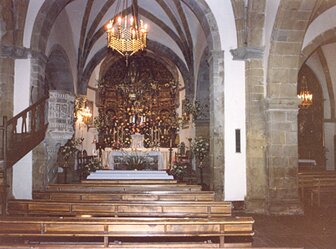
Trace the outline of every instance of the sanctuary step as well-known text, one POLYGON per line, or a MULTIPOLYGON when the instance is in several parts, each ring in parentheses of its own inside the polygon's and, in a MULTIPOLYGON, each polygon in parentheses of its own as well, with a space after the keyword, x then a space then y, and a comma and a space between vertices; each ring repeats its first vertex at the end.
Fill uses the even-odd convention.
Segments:
POLYGON ((91 172, 87 179, 103 180, 104 179, 114 180, 127 179, 131 179, 136 180, 143 179, 147 180, 148 179, 172 180, 174 176, 168 174, 166 171, 152 171, 122 170, 98 170, 95 172, 91 172))

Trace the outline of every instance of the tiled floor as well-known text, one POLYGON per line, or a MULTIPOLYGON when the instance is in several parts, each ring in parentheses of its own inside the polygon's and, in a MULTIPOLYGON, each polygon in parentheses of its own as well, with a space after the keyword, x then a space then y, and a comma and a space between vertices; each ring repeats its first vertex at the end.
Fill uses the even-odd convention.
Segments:
POLYGON ((274 216, 252 215, 255 219, 255 234, 253 242, 253 247, 292 247, 310 249, 336 249, 336 205, 329 205, 321 208, 305 208, 305 214, 302 216, 274 216))

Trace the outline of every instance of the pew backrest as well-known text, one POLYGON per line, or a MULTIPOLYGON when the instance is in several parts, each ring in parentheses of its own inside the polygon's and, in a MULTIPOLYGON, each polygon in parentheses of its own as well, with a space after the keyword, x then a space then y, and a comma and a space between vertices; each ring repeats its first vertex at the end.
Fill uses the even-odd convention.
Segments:
POLYGON ((8 205, 8 215, 29 215, 52 216, 73 216, 88 215, 95 216, 118 217, 126 216, 131 217, 203 217, 210 217, 231 216, 231 211, 232 207, 231 202, 213 202, 165 202, 161 201, 145 202, 82 202, 70 201, 64 202, 44 200, 9 200, 8 205))
POLYGON ((102 192, 54 192, 50 191, 46 192, 33 191, 33 199, 43 199, 61 201, 182 201, 214 201, 214 191, 192 191, 188 192, 178 191, 159 191, 125 192, 118 193, 116 192, 112 193, 102 192))
POLYGON ((110 184, 106 183, 92 184, 87 184, 81 183, 79 184, 52 184, 47 187, 46 191, 51 191, 56 192, 54 191, 65 192, 73 192, 77 191, 82 192, 90 192, 94 191, 101 192, 121 192, 144 191, 201 191, 201 185, 173 184, 110 184))

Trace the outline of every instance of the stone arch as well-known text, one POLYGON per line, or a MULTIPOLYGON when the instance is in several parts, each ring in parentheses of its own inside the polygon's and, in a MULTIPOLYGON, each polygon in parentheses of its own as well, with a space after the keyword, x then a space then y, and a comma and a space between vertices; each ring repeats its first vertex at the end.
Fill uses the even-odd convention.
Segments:
POLYGON ((34 24, 32 32, 31 42, 30 49, 44 53, 46 48, 48 38, 53 25, 57 17, 64 8, 68 4, 74 0, 49 0, 44 2, 37 15, 34 24))
POLYGON ((46 64, 45 73, 45 84, 48 90, 61 90, 70 92, 74 93, 74 89, 73 78, 71 71, 70 64, 68 57, 64 49, 59 45, 55 45, 52 49, 46 64))
POLYGON ((336 42, 336 28, 332 28, 324 32, 319 35, 313 40, 304 48, 302 50, 300 57, 299 67, 300 69, 305 62, 317 49, 323 45, 330 43, 336 42))
POLYGON ((269 213, 287 214, 302 213, 299 201, 297 187, 298 151, 298 144, 297 115, 298 111, 297 84, 300 54, 305 32, 309 24, 310 16, 314 8, 314 4, 298 4, 294 1, 281 0, 274 25, 268 62, 266 100, 267 101, 266 116, 267 144, 267 152, 266 156, 268 172, 267 201, 269 213), (279 61, 286 62, 278 64, 279 61), (287 124, 289 120, 291 125, 287 124))
POLYGON ((205 0, 193 1, 195 0, 180 0, 183 2, 194 12, 196 17, 197 17, 208 40, 208 44, 209 50, 217 51, 221 51, 221 45, 219 29, 218 28, 216 19, 214 16, 205 0))

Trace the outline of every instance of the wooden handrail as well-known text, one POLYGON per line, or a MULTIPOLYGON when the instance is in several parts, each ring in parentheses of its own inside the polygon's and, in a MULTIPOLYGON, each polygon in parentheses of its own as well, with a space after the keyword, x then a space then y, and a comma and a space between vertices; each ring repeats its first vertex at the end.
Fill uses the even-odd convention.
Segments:
POLYGON ((44 97, 42 98, 27 108, 16 115, 7 121, 7 123, 11 123, 12 121, 12 120, 16 119, 20 116, 23 116, 25 112, 26 113, 30 111, 30 110, 35 108, 42 103, 46 103, 45 102, 48 98, 49 97, 44 97))
POLYGON ((8 144, 4 145, 4 153, 2 153, 7 155, 6 162, 7 167, 13 166, 16 162, 20 159, 35 147, 42 141, 45 135, 47 124, 45 116, 45 110, 47 97, 43 97, 38 101, 16 115, 7 121, 4 125, 4 133, 8 137, 2 142, 8 144), (19 121, 22 121, 18 128, 19 121))

